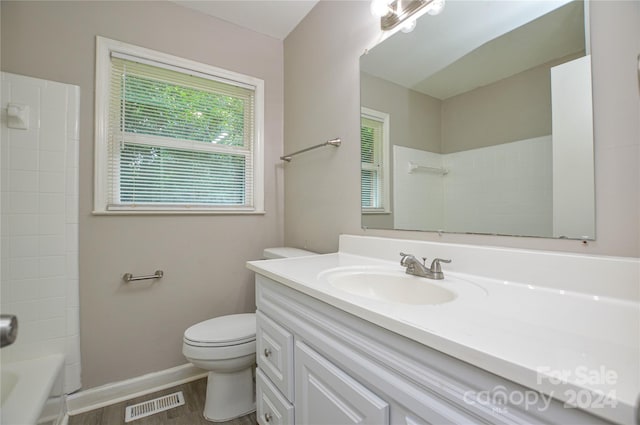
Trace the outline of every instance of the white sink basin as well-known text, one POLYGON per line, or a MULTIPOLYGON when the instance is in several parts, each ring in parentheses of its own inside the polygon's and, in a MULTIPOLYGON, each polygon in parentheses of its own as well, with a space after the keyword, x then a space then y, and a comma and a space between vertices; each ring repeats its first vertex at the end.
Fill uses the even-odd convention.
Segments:
POLYGON ((429 279, 410 275, 402 272, 374 270, 370 271, 362 270, 358 271, 351 270, 347 271, 338 271, 326 274, 325 276, 329 284, 335 288, 348 293, 374 300, 405 304, 424 305, 442 304, 453 300, 457 297, 454 292, 433 283, 429 279))

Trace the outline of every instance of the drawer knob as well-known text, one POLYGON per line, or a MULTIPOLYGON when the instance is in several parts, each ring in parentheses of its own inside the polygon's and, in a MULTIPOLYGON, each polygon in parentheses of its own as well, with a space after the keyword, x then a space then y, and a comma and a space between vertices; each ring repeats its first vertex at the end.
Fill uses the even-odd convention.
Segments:
POLYGON ((272 418, 272 415, 268 412, 264 414, 264 418, 266 422, 270 422, 272 418))
MULTIPOLYGON (((265 357, 269 357, 272 353, 270 349, 269 348, 265 348, 264 351, 264 355, 265 357)), ((265 418, 266 420, 266 417, 265 418)))

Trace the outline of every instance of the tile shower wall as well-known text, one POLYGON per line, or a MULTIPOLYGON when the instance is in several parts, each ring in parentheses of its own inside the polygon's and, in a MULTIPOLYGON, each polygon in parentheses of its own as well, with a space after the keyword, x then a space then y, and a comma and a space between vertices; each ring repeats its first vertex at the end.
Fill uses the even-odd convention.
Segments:
POLYGON ((442 154, 395 145, 393 145, 393 200, 394 229, 429 230, 445 230, 444 205, 444 175, 426 171, 419 171, 409 172, 409 163, 436 169, 444 169, 442 154))
POLYGON ((513 235, 548 236, 553 233, 552 174, 552 149, 551 136, 540 137, 444 155, 444 166, 452 171, 444 178, 445 228, 467 231, 513 235))
POLYGON ((552 179, 551 162, 551 135, 482 148, 442 155, 398 146, 394 147, 394 208, 395 228, 507 234, 551 235, 553 224, 552 179), (417 164, 449 170, 446 175, 427 172, 407 173, 408 159, 417 164), (415 196, 416 193, 425 193, 423 188, 427 188, 438 196, 415 196), (412 208, 399 208, 395 205, 412 205, 412 208))
POLYGON ((78 281, 78 161, 79 87, 2 72, 2 119, 0 160, 1 204, 1 259, 0 306, 2 313, 18 315, 19 324, 18 338, 14 344, 2 349, 2 362, 35 358, 54 353, 66 353, 65 384, 64 392, 68 393, 80 388, 79 312, 78 281), (29 106, 29 123, 27 129, 7 128, 7 107, 9 103, 29 106))

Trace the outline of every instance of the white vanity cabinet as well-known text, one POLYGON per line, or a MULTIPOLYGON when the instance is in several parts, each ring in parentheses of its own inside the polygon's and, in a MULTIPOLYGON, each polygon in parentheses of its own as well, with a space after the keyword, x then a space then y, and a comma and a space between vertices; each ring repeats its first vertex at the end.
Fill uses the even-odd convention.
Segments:
POLYGON ((256 392, 258 421, 262 424, 371 424, 384 425, 389 423, 389 405, 301 340, 295 341, 295 350, 293 335, 259 310, 257 314, 257 348, 258 368, 256 374, 257 391, 256 392), (296 400, 295 419, 293 404, 296 400))
POLYGON ((257 322, 257 420, 261 425, 284 424, 310 425, 317 424, 373 424, 377 425, 460 424, 540 424, 544 423, 571 424, 606 423, 599 418, 577 409, 565 408, 561 402, 542 397, 538 393, 359 318, 336 307, 258 274, 256 278, 257 322))
POLYGON ((327 359, 303 342, 296 340, 295 355, 295 396, 296 406, 295 413, 296 423, 303 424, 389 424, 389 405, 327 359))
POLYGON ((262 424, 289 425, 294 424, 294 413, 292 403, 281 394, 258 366, 256 373, 256 409, 258 417, 258 422, 262 424))
POLYGON ((271 381, 276 388, 283 394, 286 399, 292 400, 294 387, 293 378, 293 335, 287 330, 272 320, 259 310, 256 314, 257 318, 256 337, 256 344, 257 362, 261 370, 271 381))

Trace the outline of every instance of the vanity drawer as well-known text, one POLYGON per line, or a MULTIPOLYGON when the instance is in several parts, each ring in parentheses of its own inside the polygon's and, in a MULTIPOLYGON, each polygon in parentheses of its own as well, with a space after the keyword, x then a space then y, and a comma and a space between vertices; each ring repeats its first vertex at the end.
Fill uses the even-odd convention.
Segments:
POLYGON ((256 372, 256 413, 258 423, 262 425, 294 425, 294 406, 285 399, 260 369, 258 368, 256 372))
POLYGON ((296 394, 295 417, 296 423, 303 424, 364 424, 389 425, 389 404, 318 352, 303 342, 297 340, 295 345, 296 365, 296 394))
POLYGON ((293 335, 288 331, 273 321, 260 311, 257 311, 256 345, 257 355, 257 363, 259 367, 275 386, 288 400, 293 401, 294 390, 293 383, 293 335))

